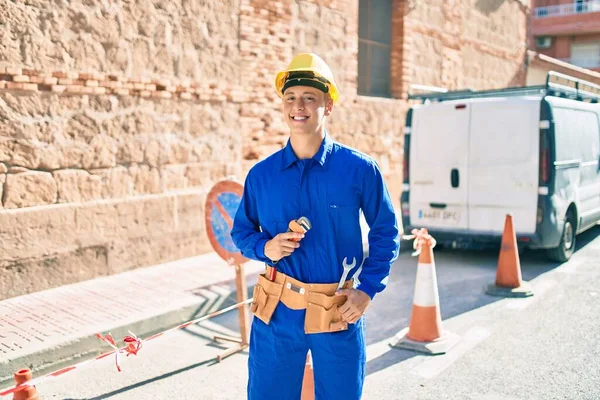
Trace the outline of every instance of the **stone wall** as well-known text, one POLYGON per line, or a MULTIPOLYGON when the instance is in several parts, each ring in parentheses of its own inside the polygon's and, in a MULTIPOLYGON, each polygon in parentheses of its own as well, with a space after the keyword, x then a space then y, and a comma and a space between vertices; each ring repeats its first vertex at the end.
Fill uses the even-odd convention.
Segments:
POLYGON ((488 0, 457 0, 453 1, 433 0, 425 2, 414 2, 406 17, 407 35, 412 37, 412 82, 453 89, 471 88, 475 89, 523 85, 525 77, 525 61, 527 46, 527 9, 520 1, 488 0))
POLYGON ((0 0, 0 274, 0 299, 210 251, 205 231, 203 210, 206 194, 215 182, 231 174, 243 179, 250 165, 283 145, 288 138, 273 85, 274 74, 298 51, 318 52, 334 69, 342 97, 331 118, 328 129, 334 138, 373 155, 382 167, 396 206, 400 195, 404 117, 410 103, 405 100, 410 83, 476 89, 524 83, 525 8, 518 1, 480 0, 435 1, 393 0, 392 91, 397 100, 357 96, 358 0, 205 0, 175 1, 141 0, 132 5, 119 1, 101 2, 84 0, 71 2, 0 0))
POLYGON ((242 143, 240 114, 246 97, 241 89, 239 1, 185 2, 140 1, 131 6, 122 2, 95 2, 13 1, 0 0, 0 63, 0 180, 3 184, 0 211, 0 299, 151 264, 192 256, 211 250, 205 234, 203 209, 206 193, 215 182, 229 175, 242 176, 242 143))

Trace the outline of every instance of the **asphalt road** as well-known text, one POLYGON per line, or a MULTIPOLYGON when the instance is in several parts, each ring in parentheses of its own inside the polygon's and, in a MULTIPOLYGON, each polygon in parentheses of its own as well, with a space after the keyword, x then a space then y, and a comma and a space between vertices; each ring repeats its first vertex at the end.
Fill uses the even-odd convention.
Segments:
MULTIPOLYGON (((578 250, 569 262, 561 265, 547 261, 541 252, 527 252, 521 256, 523 279, 532 282, 535 296, 525 299, 503 299, 485 295, 484 287, 495 280, 497 252, 462 251, 435 249, 435 256, 442 317, 446 329, 461 336, 460 342, 446 355, 429 356, 389 347, 389 339, 409 324, 417 260, 405 250, 394 265, 387 290, 377 296, 367 313, 368 365, 364 399, 600 399, 600 244, 600 226, 578 237, 578 250)), ((214 358, 226 347, 211 340, 213 334, 237 329, 237 314, 230 313, 199 326, 194 326, 148 343, 138 355, 122 360, 123 372, 117 372, 112 359, 101 360, 82 370, 71 372, 37 387, 42 399, 245 399, 247 353, 241 352, 217 364, 214 358)))

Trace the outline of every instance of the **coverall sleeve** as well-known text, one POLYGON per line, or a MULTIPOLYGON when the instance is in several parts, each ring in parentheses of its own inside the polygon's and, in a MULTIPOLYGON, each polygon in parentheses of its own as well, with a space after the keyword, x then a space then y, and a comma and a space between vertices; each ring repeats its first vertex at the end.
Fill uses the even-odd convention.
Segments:
POLYGON ((271 261, 264 255, 264 247, 266 242, 272 238, 265 232, 261 231, 258 216, 255 192, 252 186, 250 174, 248 174, 245 182, 243 194, 239 207, 234 218, 231 234, 231 238, 244 257, 267 263, 271 261))
POLYGON ((370 228, 368 236, 369 248, 369 255, 364 261, 361 272, 358 278, 359 282, 357 289, 361 290, 372 298, 386 287, 391 266, 398 256, 399 248, 399 231, 396 217, 389 193, 377 163, 373 160, 367 168, 363 177, 361 196, 361 205, 366 221, 370 228))

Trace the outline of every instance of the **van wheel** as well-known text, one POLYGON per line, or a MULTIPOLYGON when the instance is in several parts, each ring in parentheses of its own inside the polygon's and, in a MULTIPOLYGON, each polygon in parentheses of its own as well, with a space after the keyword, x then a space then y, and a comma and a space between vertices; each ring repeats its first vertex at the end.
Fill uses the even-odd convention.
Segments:
POLYGON ((558 247, 548 250, 548 256, 551 260, 561 262, 565 262, 569 260, 573 253, 575 248, 576 234, 576 228, 574 218, 572 213, 569 213, 563 227, 563 233, 558 247))

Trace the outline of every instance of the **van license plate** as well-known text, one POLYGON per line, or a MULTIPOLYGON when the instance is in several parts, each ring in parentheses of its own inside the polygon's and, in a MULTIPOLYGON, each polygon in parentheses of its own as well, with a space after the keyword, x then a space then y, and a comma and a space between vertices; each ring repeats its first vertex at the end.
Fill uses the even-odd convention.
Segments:
POLYGON ((426 219, 435 220, 439 220, 451 223, 458 223, 460 220, 460 213, 455 211, 443 210, 427 210, 420 212, 420 217, 426 219))

